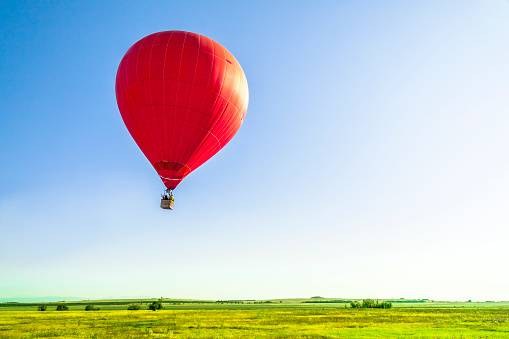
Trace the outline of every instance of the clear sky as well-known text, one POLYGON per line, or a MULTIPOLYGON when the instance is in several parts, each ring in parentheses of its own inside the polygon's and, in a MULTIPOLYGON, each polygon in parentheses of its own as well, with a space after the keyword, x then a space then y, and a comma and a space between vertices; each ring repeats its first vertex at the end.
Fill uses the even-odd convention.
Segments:
POLYGON ((427 298, 447 300, 509 300, 508 240, 509 232, 509 6, 508 0, 367 1, 11 1, 0 4, 0 299, 27 296, 75 296, 89 298, 136 296, 219 299, 304 297, 397 298, 427 298), (242 65, 249 83, 250 103, 244 124, 230 143, 209 161, 186 178, 177 189, 174 212, 158 208, 163 185, 126 130, 116 106, 114 87, 117 66, 128 48, 145 35, 164 30, 186 30, 208 36, 226 47, 242 65))

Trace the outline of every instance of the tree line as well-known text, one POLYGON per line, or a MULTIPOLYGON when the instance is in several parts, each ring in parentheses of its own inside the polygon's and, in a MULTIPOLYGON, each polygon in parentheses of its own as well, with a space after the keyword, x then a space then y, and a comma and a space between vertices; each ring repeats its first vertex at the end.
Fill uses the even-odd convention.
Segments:
POLYGON ((357 301, 351 302, 350 304, 351 308, 373 308, 388 309, 392 308, 392 304, 393 303, 384 301, 380 303, 379 302, 378 300, 368 299, 364 299, 361 303, 357 301))

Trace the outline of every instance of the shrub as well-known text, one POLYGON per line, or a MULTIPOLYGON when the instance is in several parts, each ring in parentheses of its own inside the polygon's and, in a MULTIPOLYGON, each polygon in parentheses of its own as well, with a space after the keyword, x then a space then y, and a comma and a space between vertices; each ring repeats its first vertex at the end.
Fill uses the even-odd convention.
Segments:
POLYGON ((128 304, 127 310, 140 310, 141 308, 142 307, 138 304, 130 304, 129 306, 128 304))
POLYGON ((38 306, 38 311, 46 311, 47 309, 47 305, 42 305, 38 306))
POLYGON ((350 303, 351 308, 361 308, 362 305, 357 301, 354 301, 350 303))
POLYGON ((376 306, 375 301, 371 299, 364 299, 362 302, 362 308, 375 308, 376 306))
POLYGON ((388 302, 385 302, 379 303, 377 299, 376 303, 374 300, 370 299, 366 299, 362 301, 362 304, 356 301, 350 303, 351 308, 373 308, 388 309, 392 308, 392 303, 388 302))
POLYGON ((156 311, 157 310, 163 309, 163 305, 162 304, 163 299, 162 297, 156 301, 152 302, 153 303, 149 305, 148 308, 150 310, 156 311))
POLYGON ((67 311, 68 309, 68 305, 64 303, 58 305, 57 306, 56 310, 59 311, 67 311))
POLYGON ((97 311, 101 309, 97 307, 96 307, 93 305, 88 305, 85 307, 85 311, 97 311))

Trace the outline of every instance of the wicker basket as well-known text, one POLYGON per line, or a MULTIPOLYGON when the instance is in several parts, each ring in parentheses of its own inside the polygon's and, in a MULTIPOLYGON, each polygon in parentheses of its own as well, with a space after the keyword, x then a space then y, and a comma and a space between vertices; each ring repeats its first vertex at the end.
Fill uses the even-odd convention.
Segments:
POLYGON ((174 200, 161 199, 161 202, 160 207, 163 209, 168 209, 173 210, 174 200))

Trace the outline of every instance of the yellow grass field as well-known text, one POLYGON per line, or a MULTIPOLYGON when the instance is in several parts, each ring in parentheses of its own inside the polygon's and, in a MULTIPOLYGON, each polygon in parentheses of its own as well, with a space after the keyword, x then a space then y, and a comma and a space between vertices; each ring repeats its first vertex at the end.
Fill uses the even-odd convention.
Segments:
POLYGON ((209 309, 166 309, 154 312, 146 310, 132 311, 123 310, 77 311, 18 311, 8 310, 0 312, 0 338, 392 338, 401 337, 424 338, 509 338, 509 308, 467 308, 459 309, 413 308, 385 310, 376 309, 362 310, 338 308, 306 307, 302 308, 291 307, 226 308, 209 309))

